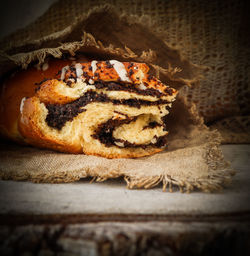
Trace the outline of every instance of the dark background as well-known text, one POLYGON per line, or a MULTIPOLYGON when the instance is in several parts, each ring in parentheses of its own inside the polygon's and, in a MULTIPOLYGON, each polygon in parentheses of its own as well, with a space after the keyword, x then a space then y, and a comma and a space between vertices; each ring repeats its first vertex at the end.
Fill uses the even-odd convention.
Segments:
POLYGON ((15 31, 17 29, 23 28, 31 22, 32 22, 38 17, 42 15, 49 7, 53 3, 58 0, 4 0, 0 0, 1 6, 0 25, 1 23, 0 32, 0 39, 15 31))

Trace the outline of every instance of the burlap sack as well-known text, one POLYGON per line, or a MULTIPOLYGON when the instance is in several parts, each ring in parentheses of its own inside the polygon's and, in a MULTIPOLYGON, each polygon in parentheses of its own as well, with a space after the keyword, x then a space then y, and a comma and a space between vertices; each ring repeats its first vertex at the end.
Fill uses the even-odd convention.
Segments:
MULTIPOLYGON (((149 64, 161 80, 180 90, 180 95, 174 104, 168 119, 169 145, 167 150, 159 154, 138 159, 107 159, 99 157, 80 155, 65 154, 9 144, 1 142, 0 173, 2 179, 29 180, 36 182, 72 182, 89 176, 93 177, 98 181, 123 176, 127 183, 129 188, 150 188, 162 182, 164 191, 167 187, 171 190, 173 184, 178 186, 182 190, 190 191, 196 188, 206 191, 212 191, 220 188, 229 182, 233 173, 225 161, 219 148, 221 139, 218 131, 211 131, 205 126, 194 105, 187 102, 183 95, 183 85, 191 86, 197 83, 199 78, 198 67, 190 63, 175 49, 169 47, 162 38, 162 34, 153 33, 150 23, 150 19, 144 16, 138 17, 125 14, 121 15, 110 6, 96 7, 81 15, 69 26, 58 32, 36 35, 32 38, 27 36, 25 40, 8 41, 11 43, 5 45, 5 51, 2 55, 0 65, 2 75, 17 66, 25 68, 31 63, 37 62, 41 63, 48 57, 60 58, 64 53, 73 55, 79 52, 94 58, 141 61, 149 64)), ((55 11, 61 14, 60 4, 55 11)), ((59 15, 58 20, 63 20, 64 16, 59 15)), ((47 20, 41 21, 46 24, 47 20)), ((18 33, 14 36, 23 34, 18 33)))
POLYGON ((250 143, 250 103, 249 99, 250 91, 249 81, 250 77, 250 50, 249 46, 250 36, 249 29, 250 25, 248 1, 222 0, 205 1, 201 0, 180 0, 176 1, 154 0, 62 0, 53 5, 45 14, 27 27, 13 34, 0 42, 0 49, 11 54, 19 51, 21 45, 26 45, 27 51, 30 42, 49 36, 56 31, 61 31, 70 25, 91 8, 108 2, 116 7, 119 12, 124 11, 129 14, 141 16, 149 15, 150 19, 144 20, 154 32, 160 33, 162 39, 167 41, 170 46, 180 49, 183 54, 194 63, 208 67, 204 78, 199 86, 190 88, 186 87, 182 92, 187 98, 188 102, 195 102, 199 113, 204 117, 206 123, 220 131, 224 143, 250 143))

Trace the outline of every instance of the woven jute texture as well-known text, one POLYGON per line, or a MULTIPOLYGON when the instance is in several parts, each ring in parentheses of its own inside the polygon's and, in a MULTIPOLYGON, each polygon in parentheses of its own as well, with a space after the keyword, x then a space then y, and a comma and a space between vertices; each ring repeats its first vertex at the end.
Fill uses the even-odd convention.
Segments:
MULTIPOLYGON (((205 80, 211 80, 212 73, 210 68, 192 64, 184 57, 190 55, 196 64, 208 64, 202 62, 203 58, 206 40, 202 39, 194 41, 190 32, 193 22, 193 16, 204 18, 201 11, 207 12, 204 5, 196 6, 196 12, 192 12, 193 5, 189 2, 181 1, 177 3, 162 1, 114 1, 115 9, 110 5, 103 6, 104 1, 67 1, 63 0, 52 6, 45 15, 23 30, 18 31, 4 40, 0 43, 2 51, 0 65, 2 74, 18 66, 24 68, 33 63, 42 63, 46 58, 51 56, 59 58, 66 54, 74 55, 80 52, 93 58, 128 60, 147 62, 163 82, 181 90, 179 96, 174 104, 168 119, 169 141, 168 149, 160 154, 139 159, 114 159, 110 160, 98 157, 79 155, 62 154, 54 152, 8 144, 1 142, 0 174, 2 179, 29 180, 36 182, 71 182, 85 177, 92 176, 98 181, 123 176, 127 183, 129 188, 150 188, 162 182, 164 190, 176 184, 182 190, 190 191, 196 188, 206 191, 211 191, 219 189, 230 182, 233 173, 218 147, 221 142, 221 135, 215 130, 209 130, 199 115, 193 102, 198 103, 198 110, 203 113, 206 121, 215 121, 219 116, 216 111, 212 119, 206 114, 210 107, 209 97, 217 102, 217 95, 224 97, 224 91, 220 89, 213 83, 203 83, 198 88, 198 83, 200 71, 208 69, 205 80), (198 47, 195 43, 203 45, 198 47), (202 112, 204 105, 206 111, 202 112), (210 95, 212 90, 215 95, 210 95), (180 49, 184 54, 180 55, 180 49)), ((239 109, 235 112, 230 110, 230 117, 241 113, 239 109)), ((220 116, 227 117, 226 112, 220 116)), ((225 71, 229 76, 231 72, 225 71)), ((242 132, 247 139, 246 133, 242 132)))
POLYGON ((250 143, 250 103, 249 99, 250 93, 249 81, 250 73, 249 22, 247 1, 221 0, 208 1, 198 0, 183 0, 175 1, 153 0, 149 1, 121 0, 113 0, 109 1, 97 0, 88 1, 78 0, 62 0, 54 5, 41 17, 26 28, 8 37, 0 43, 1 49, 11 54, 20 50, 12 46, 26 45, 26 50, 28 50, 26 43, 49 35, 54 32, 62 30, 73 23, 85 12, 94 6, 100 6, 107 2, 115 6, 119 11, 134 15, 143 16, 148 15, 151 27, 156 32, 161 32, 161 37, 166 40, 168 44, 177 48, 194 63, 208 67, 205 77, 196 88, 185 88, 183 92, 187 97, 189 102, 195 102, 199 112, 204 118, 206 123, 220 130, 224 143, 250 143))
POLYGON ((189 192, 196 189, 206 192, 210 192, 220 190, 229 184, 234 173, 230 168, 229 164, 225 161, 220 149, 218 147, 221 140, 219 133, 216 131, 211 132, 203 123, 202 119, 198 117, 195 106, 187 106, 185 100, 179 98, 172 110, 168 120, 170 132, 168 150, 149 157, 145 157, 137 159, 108 159, 100 157, 81 155, 64 154, 46 150, 34 149, 36 148, 0 143, 0 159, 1 163, 0 174, 0 179, 27 180, 34 182, 47 182, 51 183, 70 182, 76 181, 88 177, 93 177, 93 181, 100 182, 110 178, 124 177, 128 188, 152 188, 162 183, 163 191, 167 190, 171 192, 174 185, 178 187, 181 192, 189 192))

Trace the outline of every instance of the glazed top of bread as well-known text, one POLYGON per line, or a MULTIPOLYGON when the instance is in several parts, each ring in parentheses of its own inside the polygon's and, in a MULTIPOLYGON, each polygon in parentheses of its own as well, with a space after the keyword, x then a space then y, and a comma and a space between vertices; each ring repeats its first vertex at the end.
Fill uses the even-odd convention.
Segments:
POLYGON ((37 67, 31 67, 26 70, 23 70, 13 73, 13 75, 4 81, 0 88, 1 92, 0 93, 0 129, 4 134, 8 136, 8 134, 5 134, 7 130, 8 131, 12 132, 19 116, 20 112, 20 103, 23 97, 30 97, 34 95, 37 87, 36 84, 47 78, 55 77, 59 70, 61 70, 64 66, 73 63, 69 60, 58 60, 54 59, 49 62, 49 66, 46 70, 35 68, 37 67))
POLYGON ((116 60, 98 61, 94 60, 90 62, 82 62, 76 63, 70 66, 65 66, 57 77, 63 80, 67 80, 71 78, 75 79, 84 77, 84 78, 89 80, 89 83, 94 83, 95 81, 99 81, 112 82, 112 81, 130 84, 134 84, 135 86, 140 85, 140 89, 147 89, 151 88, 155 89, 164 94, 168 94, 176 91, 171 88, 171 92, 167 89, 170 88, 164 84, 154 76, 148 74, 149 69, 148 65, 144 63, 128 62, 120 62, 116 60))
POLYGON ((71 97, 59 88, 64 88, 64 84, 67 84, 70 88, 72 93, 72 84, 78 83, 78 87, 73 86, 75 91, 88 89, 90 85, 93 89, 98 90, 98 82, 102 82, 102 86, 106 86, 108 89, 109 83, 114 82, 118 83, 121 89, 128 90, 136 90, 146 94, 153 91, 155 95, 171 102, 177 92, 176 90, 165 85, 159 80, 153 76, 148 74, 149 68, 146 64, 142 63, 128 62, 119 62, 115 60, 108 61, 102 61, 80 62, 65 66, 60 70, 54 79, 49 79, 40 84, 37 96, 39 97, 40 101, 46 104, 65 104, 75 100, 78 96, 78 92, 75 99, 71 92, 71 97))

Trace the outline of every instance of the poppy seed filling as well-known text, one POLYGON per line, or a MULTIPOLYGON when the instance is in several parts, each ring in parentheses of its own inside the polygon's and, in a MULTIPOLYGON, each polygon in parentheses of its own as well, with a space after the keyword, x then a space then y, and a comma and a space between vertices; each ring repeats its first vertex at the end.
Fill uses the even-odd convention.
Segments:
POLYGON ((95 102, 111 102, 116 105, 127 105, 133 107, 139 108, 142 106, 149 106, 161 104, 168 104, 169 102, 165 100, 160 100, 153 102, 144 100, 136 99, 125 99, 117 100, 108 98, 105 94, 101 93, 97 93, 93 91, 88 91, 78 99, 72 102, 65 104, 47 104, 46 107, 48 109, 48 113, 46 119, 46 123, 51 127, 56 129, 61 130, 67 121, 72 121, 74 117, 81 113, 85 111, 83 107, 90 103, 95 102))
MULTIPOLYGON (((154 89, 141 90, 127 86, 122 85, 118 83, 110 82, 112 83, 104 83, 98 82, 94 84, 98 89, 105 88, 108 90, 123 90, 140 94, 149 95, 157 97, 158 99, 157 101, 150 101, 139 99, 110 99, 106 94, 102 93, 98 93, 94 91, 90 90, 76 100, 66 104, 47 104, 46 106, 48 113, 46 117, 46 121, 47 125, 58 130, 62 129, 66 122, 71 121, 79 114, 85 111, 84 106, 90 103, 95 102, 111 102, 116 105, 126 105, 132 107, 139 108, 142 106, 149 106, 163 104, 170 104, 167 100, 160 99, 161 93, 154 89)), ((102 143, 109 147, 116 145, 116 146, 123 145, 120 147, 142 147, 144 148, 149 145, 153 146, 160 147, 166 146, 166 136, 155 137, 154 143, 147 144, 147 145, 131 143, 127 141, 119 139, 115 139, 112 134, 115 128, 123 124, 127 124, 135 120, 138 117, 128 117, 127 119, 119 120, 113 120, 111 119, 106 122, 99 125, 92 136, 93 138, 97 139, 102 143)), ((151 129, 163 125, 156 122, 151 122, 146 126, 142 129, 151 129)), ((165 122, 163 122, 164 130, 165 128, 165 122)))

